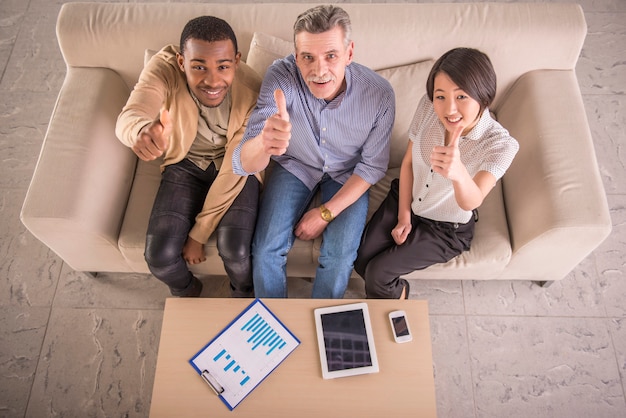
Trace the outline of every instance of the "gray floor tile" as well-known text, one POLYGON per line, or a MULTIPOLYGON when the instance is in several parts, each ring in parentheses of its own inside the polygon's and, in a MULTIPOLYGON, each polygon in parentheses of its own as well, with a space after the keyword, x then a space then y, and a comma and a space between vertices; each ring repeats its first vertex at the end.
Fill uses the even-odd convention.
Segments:
POLYGON ((468 317, 469 346, 474 380, 474 389, 477 417, 491 417, 526 418, 531 416, 556 418, 587 417, 615 417, 626 416, 626 405, 619 374, 614 365, 615 355, 606 319, 570 318, 468 317))
MULTIPOLYGON (((1 92, 0 109, 0 153, 1 157, 0 172, 0 188, 18 188, 26 191, 30 183, 45 135, 52 110, 56 100, 56 94, 46 93, 35 93, 1 92)), ((22 201, 17 201, 12 204, 21 208, 22 201)))
POLYGON ((439 417, 456 418, 466 418, 474 416, 473 383, 469 358, 469 352, 466 321, 465 316, 443 315, 431 315, 430 323, 433 357, 433 369, 434 373, 437 404, 437 412, 439 417))
POLYGON ((606 13, 590 12, 585 15, 588 27, 588 33, 584 43, 583 49, 576 68, 582 94, 624 94, 626 90, 626 63, 624 59, 623 51, 626 44, 626 24, 621 13, 606 13), (622 51, 621 55, 616 51, 622 51))
MULTIPOLYGON (((197 276, 203 284, 203 289, 200 297, 213 298, 225 298, 230 297, 231 293, 230 284, 230 279, 226 276, 208 276, 197 276)), ((165 290, 169 298, 169 291, 165 290)), ((164 285, 159 283, 159 286, 164 286, 164 285)), ((152 280, 157 280, 155 279, 151 277, 152 280)))
POLYGON ((52 304, 62 263, 60 259, 49 249, 29 233, 19 221, 19 212, 25 193, 20 190, 7 189, 2 192, 0 199, 0 260, 0 299, 3 306, 21 306, 26 308, 32 306, 50 307, 52 304))
POLYGON ((73 309, 57 308, 52 312, 26 415, 33 418, 59 416, 143 417, 148 415, 150 403, 162 317, 161 310, 102 309, 73 309))
POLYGON ((556 282, 546 288, 529 281, 477 281, 467 282, 463 284, 465 294, 466 314, 471 315, 520 315, 537 316, 606 317, 606 312, 602 296, 603 290, 597 281, 596 267, 592 258, 588 258, 564 279, 556 282))
POLYGON ((611 235, 607 239, 594 253, 600 276, 599 283, 603 290, 603 297, 608 317, 626 317, 626 195, 620 195, 618 196, 609 196, 609 201, 613 225, 613 230, 611 235))
POLYGON ((565 1, 560 1, 566 3, 575 3, 580 4, 583 9, 584 13, 593 12, 605 12, 609 11, 614 12, 626 12, 626 3, 622 0, 569 0, 565 1))
POLYGON ((162 283, 150 275, 140 274, 98 273, 96 278, 82 272, 75 272, 64 265, 61 275, 55 300, 55 307, 72 308, 99 308, 122 309, 163 309, 166 297, 171 297, 168 288, 162 283))
MULTIPOLYGON (((313 280, 309 278, 290 277, 292 278, 288 278, 288 297, 293 298, 310 298, 313 286, 313 280)), ((346 291, 344 295, 344 299, 361 299, 365 298, 364 281, 360 278, 350 278, 346 291)))
MULTIPOLYGON (((588 95, 583 98, 585 104, 596 155, 602 180, 607 194, 626 193, 626 147, 626 129, 626 95, 588 95)), ((626 67, 623 71, 625 79, 626 77, 626 67)), ((622 83, 626 88, 626 79, 622 83)))
POLYGON ((28 7, 28 3, 20 0, 2 1, 0 19, 0 75, 3 73, 10 56, 24 17, 28 7))
POLYGON ((3 304, 0 308, 0 346, 0 417, 15 417, 24 416, 27 406, 47 326, 51 308, 41 307, 28 307, 3 304))
POLYGON ((410 282, 410 299, 417 299, 428 300, 430 314, 445 314, 460 315, 464 314, 463 289, 461 281, 451 280, 422 280, 412 279, 410 282))
POLYGON ((626 342, 626 318, 615 318, 610 321, 610 331, 612 336, 613 342, 617 356, 617 361, 622 381, 623 390, 626 392, 626 342))
POLYGON ((30 8, 23 20, 6 70, 0 83, 0 91, 41 92, 58 92, 65 75, 65 67, 56 38, 55 27, 59 6, 46 4, 35 8, 30 8))

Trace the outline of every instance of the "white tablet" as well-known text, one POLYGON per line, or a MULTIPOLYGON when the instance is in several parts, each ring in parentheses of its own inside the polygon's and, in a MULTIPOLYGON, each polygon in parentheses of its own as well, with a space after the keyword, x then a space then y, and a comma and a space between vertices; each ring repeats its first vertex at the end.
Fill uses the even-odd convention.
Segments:
POLYGON ((323 378, 326 379, 378 372, 379 370, 368 307, 364 302, 315 309, 314 312, 321 364, 323 378))

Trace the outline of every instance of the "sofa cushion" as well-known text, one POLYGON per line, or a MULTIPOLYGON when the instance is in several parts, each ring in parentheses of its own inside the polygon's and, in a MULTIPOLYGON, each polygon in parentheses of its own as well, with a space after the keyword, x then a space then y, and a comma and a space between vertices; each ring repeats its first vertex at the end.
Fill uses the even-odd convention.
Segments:
POLYGON ((149 61, 158 51, 150 49, 146 49, 144 52, 144 66, 147 65, 147 64, 149 61))
POLYGON ((145 242, 148 223, 153 203, 161 180, 160 165, 162 162, 161 158, 151 162, 138 161, 123 223, 120 232, 118 243, 120 251, 125 258, 133 271, 145 273, 149 272, 147 265, 144 259, 145 242))
POLYGON ((390 158, 388 166, 391 168, 400 167, 402 159, 405 153, 408 142, 408 130, 418 103, 421 98, 426 92, 426 81, 429 73, 434 63, 433 59, 391 68, 378 70, 376 72, 391 83, 395 93, 396 105, 396 114, 391 137, 391 145, 390 158))
POLYGON ((408 278, 435 279, 479 280, 492 279, 498 279, 511 259, 512 251, 504 204, 501 180, 499 181, 486 198, 483 203, 478 209, 480 220, 476 223, 474 236, 470 250, 464 252, 446 263, 432 265, 424 270, 417 270, 403 277, 408 278))
POLYGON ((294 52, 294 46, 293 42, 288 41, 260 32, 255 32, 251 41, 249 51, 245 63, 252 68, 263 78, 268 67, 276 60, 284 57, 294 52))

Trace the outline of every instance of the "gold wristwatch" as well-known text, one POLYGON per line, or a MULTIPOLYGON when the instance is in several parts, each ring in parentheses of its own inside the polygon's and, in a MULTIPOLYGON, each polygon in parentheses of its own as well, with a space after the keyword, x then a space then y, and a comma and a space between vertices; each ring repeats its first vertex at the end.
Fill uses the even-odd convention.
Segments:
POLYGON ((319 208, 322 219, 327 222, 331 222, 334 218, 334 216, 330 210, 328 209, 322 204, 319 208))

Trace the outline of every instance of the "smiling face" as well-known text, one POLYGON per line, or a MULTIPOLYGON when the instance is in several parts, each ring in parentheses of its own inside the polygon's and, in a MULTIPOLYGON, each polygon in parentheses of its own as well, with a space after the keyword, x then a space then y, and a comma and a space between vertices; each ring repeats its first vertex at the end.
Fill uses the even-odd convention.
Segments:
POLYGON ((325 32, 315 34, 304 31, 299 33, 295 36, 296 56, 296 62, 301 74, 312 94, 317 98, 329 101, 333 99, 343 90, 345 81, 345 69, 351 63, 353 55, 353 41, 345 47, 343 30, 339 27, 335 27, 325 32))
POLYGON ((435 112, 443 125, 448 132, 454 132, 459 126, 463 127, 462 135, 468 134, 478 121, 481 108, 479 102, 472 98, 456 85, 445 72, 439 72, 434 79, 433 103, 435 112))
POLYGON ((209 107, 216 107, 220 105, 226 96, 234 79, 241 55, 236 52, 231 40, 223 40, 211 42, 190 38, 186 42, 183 54, 177 56, 179 66, 185 74, 189 88, 202 104, 209 107))

